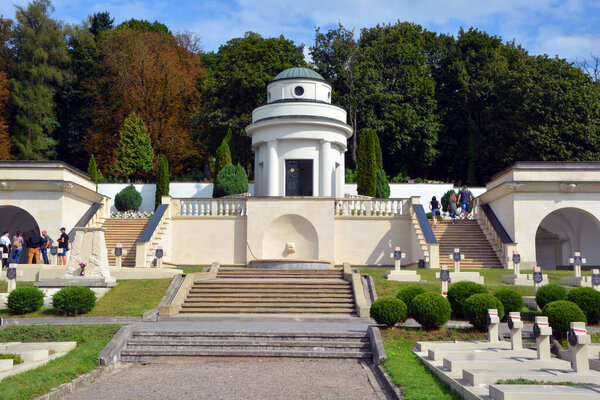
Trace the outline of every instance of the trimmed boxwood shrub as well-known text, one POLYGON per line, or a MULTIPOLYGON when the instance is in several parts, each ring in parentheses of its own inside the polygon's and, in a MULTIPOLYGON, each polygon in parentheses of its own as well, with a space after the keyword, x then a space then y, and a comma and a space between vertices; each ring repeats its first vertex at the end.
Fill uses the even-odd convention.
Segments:
POLYGON ((132 183, 122 190, 116 195, 114 200, 115 208, 119 211, 123 212, 131 210, 136 211, 138 210, 142 202, 142 198, 139 192, 135 188, 132 183))
POLYGON ((35 287, 22 287, 14 290, 8 295, 7 304, 7 308, 14 314, 22 314, 34 312, 38 310, 43 306, 44 294, 41 290, 35 287))
POLYGON ((485 330, 487 327, 487 319, 488 309, 497 309, 499 318, 502 319, 504 315, 504 307, 501 301, 496 297, 488 293, 481 293, 477 294, 474 294, 464 301, 464 315, 475 328, 481 330, 485 330))
POLYGON ((416 321, 420 323, 424 329, 436 329, 447 323, 451 315, 451 309, 450 304, 445 297, 438 293, 426 293, 415 296, 412 301, 411 306, 412 315, 416 321))
POLYGON ((407 306, 408 312, 408 316, 412 316, 411 305, 414 298, 419 295, 427 292, 422 286, 416 285, 410 285, 401 289, 397 292, 396 297, 404 302, 407 306))
POLYGON ((492 294, 501 301, 504 307, 504 311, 507 315, 510 312, 520 312, 524 306, 524 302, 522 297, 519 293, 512 289, 508 288, 501 288, 492 294))
POLYGON ((405 321, 407 317, 407 307, 405 303, 397 298, 387 297, 376 300, 373 302, 370 308, 370 316, 379 324, 384 324, 388 326, 394 326, 396 323, 405 321))
POLYGON ((473 282, 467 281, 459 282, 451 284, 448 290, 447 298, 451 306, 453 315, 460 317, 464 317, 463 308, 463 304, 466 299, 475 294, 484 293, 488 293, 484 286, 473 282))
POLYGON ((53 295, 53 306, 60 314, 71 316, 88 312, 93 308, 96 302, 96 295, 89 287, 83 286, 72 286, 68 287, 65 287, 53 295))
POLYGON ((570 301, 564 300, 558 300, 546 304, 542 311, 542 314, 548 317, 548 321, 553 331, 554 336, 558 338, 566 337, 566 333, 570 328, 570 322, 587 322, 584 312, 580 309, 578 305, 570 301))
POLYGON ((569 291, 567 295, 567 300, 577 304, 584 313, 586 317, 588 324, 594 324, 600 321, 600 292, 590 287, 579 287, 569 291))
POLYGON ((567 290, 562 286, 558 284, 549 284, 541 287, 537 290, 536 295, 536 302, 540 309, 543 309, 545 305, 551 302, 567 299, 567 290))
POLYGON ((227 164, 217 175, 214 183, 213 192, 213 197, 216 198, 231 195, 244 193, 248 192, 248 180, 246 172, 241 165, 227 164))

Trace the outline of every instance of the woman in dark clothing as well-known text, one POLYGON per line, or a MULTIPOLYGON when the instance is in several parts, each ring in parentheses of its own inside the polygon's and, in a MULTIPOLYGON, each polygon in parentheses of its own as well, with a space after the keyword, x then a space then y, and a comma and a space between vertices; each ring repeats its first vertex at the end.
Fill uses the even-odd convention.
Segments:
POLYGON ((431 211, 434 224, 434 228, 437 227, 437 218, 440 214, 440 204, 437 200, 435 196, 433 196, 431 201, 429 204, 429 208, 431 211))

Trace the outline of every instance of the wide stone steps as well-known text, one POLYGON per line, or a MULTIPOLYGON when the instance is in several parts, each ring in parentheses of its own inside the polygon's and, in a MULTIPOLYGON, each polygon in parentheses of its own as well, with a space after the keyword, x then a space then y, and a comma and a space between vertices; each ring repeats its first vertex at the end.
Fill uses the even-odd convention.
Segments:
POLYGON ((116 257, 114 254, 114 250, 117 244, 121 244, 125 254, 121 258, 122 266, 127 267, 135 267, 136 259, 136 242, 148 223, 150 219, 106 219, 101 227, 106 228, 105 235, 105 239, 108 253, 109 265, 113 266, 116 265, 116 257))
POLYGON ((348 333, 288 333, 258 332, 136 332, 128 342, 126 347, 121 353, 121 360, 125 362, 149 362, 172 358, 191 357, 275 357, 364 359, 372 357, 370 340, 366 332, 348 333))

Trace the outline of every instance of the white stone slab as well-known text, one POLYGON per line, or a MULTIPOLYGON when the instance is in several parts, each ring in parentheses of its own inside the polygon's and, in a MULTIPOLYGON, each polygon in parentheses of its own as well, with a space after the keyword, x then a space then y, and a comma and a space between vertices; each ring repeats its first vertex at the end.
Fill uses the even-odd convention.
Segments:
POLYGON ((49 349, 35 349, 33 350, 22 350, 0 351, 0 353, 11 353, 20 355, 23 362, 34 362, 47 360, 49 356, 49 349))
POLYGON ((490 397, 495 400, 568 400, 572 399, 581 400, 596 400, 600 398, 600 386, 571 386, 549 385, 490 385, 489 390, 490 397))
POLYGON ((21 351, 34 350, 49 350, 55 352, 61 352, 65 353, 77 347, 77 342, 73 341, 67 342, 45 342, 23 343, 13 343, 5 345, 5 352, 21 351))
POLYGON ((550 368, 551 369, 570 369, 571 365, 570 362, 558 359, 544 360, 540 360, 533 358, 514 357, 495 359, 493 361, 486 359, 480 360, 468 358, 444 358, 443 363, 445 368, 452 372, 458 372, 467 368, 482 370, 511 370, 515 371, 550 368))
POLYGON ((420 282, 421 278, 414 270, 393 270, 385 272, 385 277, 389 280, 397 281, 402 282, 420 282))
POLYGON ((540 370, 524 370, 520 371, 504 370, 498 371, 471 369, 463 370, 463 378, 467 384, 475 386, 485 384, 494 384, 499 380, 523 378, 543 382, 564 382, 583 383, 600 384, 600 373, 596 371, 592 371, 586 374, 577 373, 571 370, 550 369, 540 370))
POLYGON ((474 360, 479 359, 493 359, 511 357, 522 357, 537 358, 537 351, 529 349, 517 350, 510 350, 502 348, 490 349, 462 350, 428 350, 428 358, 435 361, 441 361, 445 358, 462 358, 469 357, 474 360))
MULTIPOLYGON (((499 282, 508 283, 506 284, 521 286, 534 286, 533 274, 520 274, 516 275, 503 275, 499 280, 499 282)), ((546 285, 549 283, 547 274, 542 274, 542 281, 539 285, 541 286, 546 285)))
POLYGON ((425 342, 416 342, 416 348, 417 352, 426 352, 432 349, 443 350, 472 350, 477 349, 500 348, 511 349, 511 343, 507 341, 502 341, 491 343, 488 341, 461 341, 453 342, 455 341, 439 342, 427 341, 425 342))
MULTIPOLYGON (((478 272, 450 272, 450 283, 455 283, 463 281, 469 281, 474 282, 480 284, 484 284, 484 277, 478 272)), ((436 272, 436 278, 439 279, 439 272, 436 272)))
POLYGON ((2 372, 10 370, 13 366, 14 360, 12 359, 0 359, 0 372, 2 372))

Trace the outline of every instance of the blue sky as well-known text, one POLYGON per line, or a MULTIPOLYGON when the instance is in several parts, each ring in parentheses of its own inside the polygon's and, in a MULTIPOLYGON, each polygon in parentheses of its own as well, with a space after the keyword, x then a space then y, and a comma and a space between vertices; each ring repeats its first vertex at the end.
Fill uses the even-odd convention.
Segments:
MULTIPOLYGON (((294 1, 278 0, 211 0, 207 1, 191 0, 168 1, 130 0, 99 0, 95 1, 75 0, 53 0, 55 11, 53 17, 68 23, 78 23, 94 12, 109 11, 117 23, 130 18, 157 20, 164 23, 174 32, 188 30, 200 35, 204 51, 216 50, 230 38, 242 36, 246 31, 255 31, 266 37, 283 35, 297 43, 313 44, 315 27, 320 26, 324 30, 336 26, 338 22, 359 32, 361 28, 374 26, 379 23, 392 23, 398 20, 415 22, 431 30, 455 35, 460 27, 473 26, 492 34, 500 36, 506 41, 514 39, 532 53, 555 55, 571 60, 589 58, 591 53, 600 57, 600 1, 570 0, 506 0, 500 1, 472 0, 435 0, 371 0, 298 0, 294 1)), ((0 14, 7 18, 14 18, 14 4, 27 5, 27 0, 2 0, 0 4, 0 14)))

